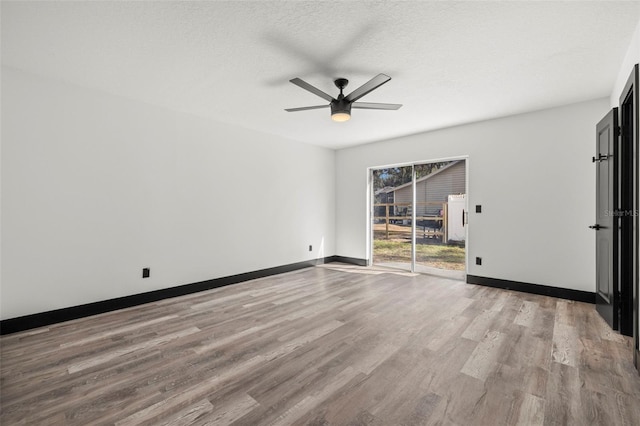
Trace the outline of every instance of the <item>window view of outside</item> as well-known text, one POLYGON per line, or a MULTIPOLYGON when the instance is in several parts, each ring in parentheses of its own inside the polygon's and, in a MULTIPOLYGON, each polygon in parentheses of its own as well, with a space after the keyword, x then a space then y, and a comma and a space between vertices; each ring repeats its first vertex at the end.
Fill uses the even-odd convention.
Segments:
POLYGON ((413 197, 412 172, 411 166, 379 169, 373 171, 374 200, 373 229, 374 233, 373 252, 373 261, 375 265, 410 269, 412 244, 411 240, 413 211, 415 208, 416 246, 416 272, 465 271, 465 246, 464 211, 466 192, 465 160, 439 162, 415 165, 416 177, 416 205, 412 204, 413 197))

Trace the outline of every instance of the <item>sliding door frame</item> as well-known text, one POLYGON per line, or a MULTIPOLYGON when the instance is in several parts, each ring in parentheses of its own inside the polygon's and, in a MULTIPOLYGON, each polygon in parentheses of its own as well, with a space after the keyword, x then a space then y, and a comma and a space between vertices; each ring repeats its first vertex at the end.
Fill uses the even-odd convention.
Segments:
MULTIPOLYGON (((470 161, 468 155, 462 155, 428 160, 399 163, 392 163, 384 165, 367 167, 366 224, 366 263, 368 267, 373 266, 373 254, 374 232, 372 224, 374 213, 374 203, 375 199, 373 181, 373 172, 380 169, 398 167, 412 167, 412 218, 411 241, 412 245, 410 267, 410 272, 415 272, 416 247, 416 192, 415 165, 461 160, 465 161, 465 208, 468 218, 469 214, 469 181, 470 161)), ((469 264, 469 227, 466 225, 465 234, 465 276, 468 272, 469 264)))

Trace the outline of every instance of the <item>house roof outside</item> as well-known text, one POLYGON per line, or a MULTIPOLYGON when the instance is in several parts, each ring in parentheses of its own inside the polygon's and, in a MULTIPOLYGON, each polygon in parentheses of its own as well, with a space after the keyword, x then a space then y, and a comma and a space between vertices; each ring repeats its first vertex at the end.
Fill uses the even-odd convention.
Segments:
POLYGON ((376 190, 374 193, 376 196, 380 194, 392 192, 396 189, 393 187, 386 186, 386 187, 376 190))
MULTIPOLYGON (((416 179, 416 183, 422 182, 426 180, 430 179, 448 169, 463 161, 464 160, 455 160, 449 164, 427 175, 420 178, 416 179)), ((389 192, 398 190, 412 185, 409 181, 408 183, 400 185, 396 187, 390 188, 389 192)))

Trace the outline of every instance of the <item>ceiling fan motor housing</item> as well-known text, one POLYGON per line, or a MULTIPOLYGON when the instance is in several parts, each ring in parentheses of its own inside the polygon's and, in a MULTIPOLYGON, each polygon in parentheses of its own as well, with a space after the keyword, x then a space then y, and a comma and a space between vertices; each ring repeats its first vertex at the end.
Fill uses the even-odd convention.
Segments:
POLYGON ((344 100, 341 97, 340 99, 332 101, 330 105, 331 107, 331 114, 333 115, 338 113, 351 114, 351 107, 352 103, 344 100))

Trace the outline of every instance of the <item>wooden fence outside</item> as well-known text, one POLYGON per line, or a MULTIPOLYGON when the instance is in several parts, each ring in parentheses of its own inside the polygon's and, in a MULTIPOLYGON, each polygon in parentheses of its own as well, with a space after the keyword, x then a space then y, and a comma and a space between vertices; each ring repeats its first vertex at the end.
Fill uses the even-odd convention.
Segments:
MULTIPOLYGON (((424 238, 429 237, 440 237, 444 243, 447 243, 447 220, 448 204, 445 202, 416 202, 415 204, 417 211, 428 209, 425 207, 435 207, 434 210, 439 210, 442 214, 437 216, 430 215, 416 216, 416 233, 420 232, 418 227, 422 227, 422 233, 424 238), (427 226, 426 221, 430 221, 430 225, 441 225, 438 227, 427 226), (420 209, 423 205, 426 209, 420 209)), ((411 225, 412 215, 412 203, 374 203, 374 225, 383 219, 385 227, 385 239, 389 239, 389 235, 394 232, 389 229, 389 225, 396 221, 406 221, 411 225), (381 207, 384 208, 384 216, 377 214, 381 207), (397 212, 402 210, 402 215, 397 212)), ((394 233, 401 233, 406 234, 406 231, 402 232, 397 231, 394 233)))

